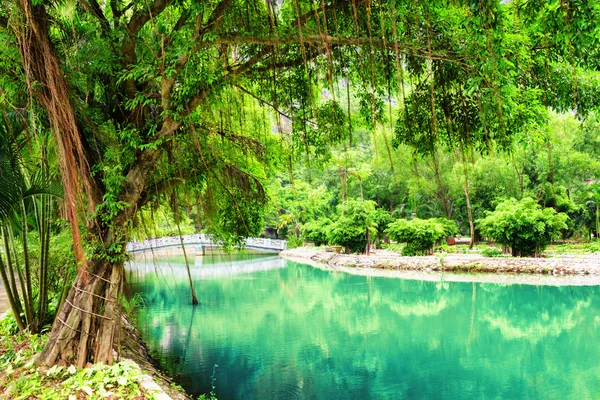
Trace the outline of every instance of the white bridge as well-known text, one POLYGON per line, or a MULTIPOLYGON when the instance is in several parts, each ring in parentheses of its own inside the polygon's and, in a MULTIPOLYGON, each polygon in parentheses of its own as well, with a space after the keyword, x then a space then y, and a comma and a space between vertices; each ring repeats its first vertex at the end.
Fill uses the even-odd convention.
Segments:
MULTIPOLYGON (((126 250, 131 253, 168 248, 181 248, 181 241, 179 236, 154 239, 150 239, 140 242, 134 241, 127 244, 126 250)), ((279 240, 263 238, 248 238, 244 240, 244 248, 273 253, 278 253, 286 249, 287 244, 285 240, 279 240)), ((220 247, 220 243, 212 240, 211 236, 203 234, 195 234, 191 235, 186 235, 182 236, 183 244, 187 247, 195 247, 196 251, 204 253, 205 248, 220 247)))

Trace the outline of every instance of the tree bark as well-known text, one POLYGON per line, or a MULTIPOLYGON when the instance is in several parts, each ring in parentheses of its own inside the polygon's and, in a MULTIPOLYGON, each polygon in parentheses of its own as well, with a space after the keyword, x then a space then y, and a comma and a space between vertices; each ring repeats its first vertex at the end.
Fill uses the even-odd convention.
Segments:
POLYGON ((112 364, 113 358, 113 349, 115 328, 120 316, 118 312, 118 294, 123 276, 123 262, 115 262, 95 259, 89 261, 86 268, 80 270, 63 306, 57 316, 46 345, 38 357, 37 362, 46 365, 65 365, 74 364, 78 367, 84 367, 88 362, 112 364))

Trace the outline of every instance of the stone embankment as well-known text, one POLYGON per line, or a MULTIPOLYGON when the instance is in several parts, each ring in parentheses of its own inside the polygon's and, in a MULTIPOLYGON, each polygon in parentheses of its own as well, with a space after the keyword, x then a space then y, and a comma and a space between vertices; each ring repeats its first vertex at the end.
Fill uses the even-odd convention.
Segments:
MULTIPOLYGON (((600 254, 578 255, 564 255, 548 258, 485 257, 475 254, 439 254, 432 256, 425 256, 407 257, 392 252, 379 250, 368 256, 339 254, 311 248, 287 249, 279 254, 283 257, 303 261, 308 261, 335 269, 352 270, 388 270, 413 272, 411 276, 421 280, 422 274, 433 273, 476 273, 469 276, 497 274, 545 276, 552 277, 568 276, 582 282, 581 284, 595 284, 600 283, 600 254), (414 272, 423 273, 419 275, 414 272)), ((480 280, 476 279, 450 279, 453 280, 480 280)))

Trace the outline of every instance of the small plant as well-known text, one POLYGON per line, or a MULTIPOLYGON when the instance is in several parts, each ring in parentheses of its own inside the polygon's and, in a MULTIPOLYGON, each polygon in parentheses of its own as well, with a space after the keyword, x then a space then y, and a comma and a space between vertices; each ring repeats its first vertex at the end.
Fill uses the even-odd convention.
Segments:
POLYGON ((401 253, 405 246, 405 244, 391 243, 389 244, 384 244, 382 245, 383 249, 390 251, 395 252, 401 253))
POLYGON ((213 373, 211 376, 211 390, 209 393, 200 395, 197 400, 217 400, 216 393, 215 394, 216 384, 216 377, 215 377, 218 366, 216 363, 213 368, 213 373))
POLYGON ((294 235, 291 235, 286 238, 287 246, 287 248, 294 248, 301 247, 303 244, 303 239, 302 237, 298 237, 294 235))
POLYGON ((487 247, 481 251, 482 256, 487 257, 498 257, 503 256, 503 254, 502 250, 499 249, 494 247, 487 247))
POLYGON ((135 311, 146 306, 147 305, 147 301, 141 293, 136 293, 129 299, 122 297, 121 304, 122 309, 124 314, 129 318, 135 318, 136 316, 135 311))

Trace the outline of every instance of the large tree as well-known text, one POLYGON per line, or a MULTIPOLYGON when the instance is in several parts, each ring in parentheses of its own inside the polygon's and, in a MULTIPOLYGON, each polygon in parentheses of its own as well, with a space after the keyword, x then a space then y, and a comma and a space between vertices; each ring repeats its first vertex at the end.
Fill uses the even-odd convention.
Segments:
POLYGON ((79 274, 58 316, 39 362, 48 364, 65 363, 111 362, 119 317, 117 306, 123 280, 123 266, 128 232, 137 211, 155 197, 181 187, 202 198, 205 214, 221 233, 231 233, 234 239, 255 232, 261 224, 258 213, 265 201, 258 164, 272 156, 267 150, 271 121, 260 129, 245 112, 251 98, 270 109, 279 132, 285 132, 286 117, 292 121, 291 144, 309 154, 323 148, 324 143, 348 139, 352 134, 351 118, 346 119, 335 89, 348 80, 357 88, 362 104, 375 123, 383 96, 429 101, 430 116, 424 108, 408 108, 416 119, 406 120, 430 137, 446 134, 466 143, 511 136, 511 127, 521 124, 523 113, 507 114, 505 104, 520 106, 523 91, 514 77, 519 68, 513 49, 522 50, 528 39, 503 42, 507 6, 495 1, 471 2, 409 2, 374 0, 224 0, 68 1, 0 0, 0 26, 3 82, 14 82, 12 93, 2 93, 6 101, 25 96, 24 88, 45 112, 59 149, 67 213, 73 229, 75 253, 80 264, 79 274), (476 119, 475 115, 483 115, 478 130, 459 122, 476 119), (448 118, 458 119, 455 127, 442 121, 448 118), (332 88, 326 96, 320 88, 332 88))

